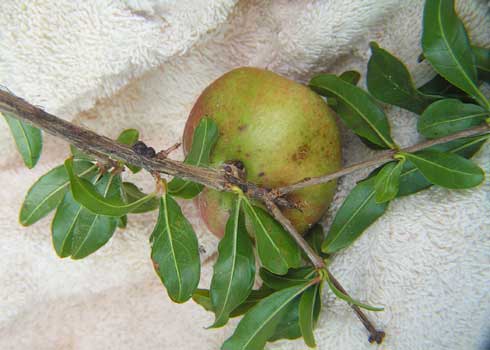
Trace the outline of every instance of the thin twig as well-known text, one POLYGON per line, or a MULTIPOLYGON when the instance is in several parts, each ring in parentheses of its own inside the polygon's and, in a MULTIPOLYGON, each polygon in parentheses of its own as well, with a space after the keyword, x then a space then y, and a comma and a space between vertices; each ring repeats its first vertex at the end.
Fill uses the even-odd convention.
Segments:
MULTIPOLYGON (((270 198, 266 196, 264 202, 271 213, 274 217, 284 228, 291 236, 306 254, 317 270, 318 269, 325 269, 326 266, 323 260, 311 247, 302 236, 294 227, 277 206, 270 198)), ((358 306, 351 304, 351 307, 370 334, 369 338, 369 342, 373 342, 375 341, 379 344, 381 343, 385 334, 383 331, 378 331, 369 319, 358 306)), ((338 289, 344 294, 349 295, 346 291, 329 271, 327 272, 331 281, 335 286, 338 289)))
POLYGON ((381 152, 378 156, 372 159, 354 164, 332 173, 320 177, 308 178, 294 184, 278 188, 272 190, 273 197, 279 197, 296 190, 302 189, 311 186, 326 183, 346 175, 369 167, 386 163, 392 160, 395 154, 400 152, 411 153, 415 152, 437 145, 442 144, 462 138, 483 134, 490 132, 490 125, 486 124, 484 124, 453 134, 440 138, 425 141, 399 150, 389 150, 381 152))

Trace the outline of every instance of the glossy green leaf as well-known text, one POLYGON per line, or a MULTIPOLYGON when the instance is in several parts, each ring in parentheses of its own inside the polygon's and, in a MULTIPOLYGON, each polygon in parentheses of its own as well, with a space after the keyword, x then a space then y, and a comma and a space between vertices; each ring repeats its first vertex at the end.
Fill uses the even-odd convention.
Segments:
POLYGON ((419 133, 429 138, 438 138, 458 132, 480 124, 486 120, 490 115, 490 111, 487 111, 478 105, 472 104, 466 104, 456 99, 445 99, 434 103, 427 108, 421 116, 417 126, 419 133))
POLYGON ((476 58, 476 64, 478 72, 478 78, 490 84, 490 48, 476 47, 471 47, 474 53, 476 58))
POLYGON ((348 71, 346 71, 340 74, 339 77, 341 79, 353 85, 357 85, 359 81, 361 76, 359 72, 352 70, 348 71))
POLYGON ((385 164, 376 176, 374 187, 376 194, 376 203, 382 203, 387 202, 395 198, 398 192, 401 173, 404 165, 404 160, 396 162, 392 162, 385 164))
MULTIPOLYGON (((58 207, 51 227, 53 243, 55 250, 60 257, 65 257, 70 256, 74 259, 81 259, 93 253, 107 243, 112 236, 117 226, 117 218, 99 215, 93 213, 82 206, 75 200, 70 192, 67 192, 61 203, 58 207)), ((120 193, 121 180, 119 175, 105 174, 95 185, 96 190, 103 196, 108 197, 117 197, 120 193)))
POLYGON ((417 90, 414 85, 410 73, 403 63, 387 51, 379 47, 376 43, 372 42, 370 45, 372 53, 368 63, 367 78, 367 86, 370 93, 379 100, 389 104, 398 106, 418 114, 421 114, 428 105, 437 99, 433 97, 424 95, 417 90))
MULTIPOLYGON (((183 163, 199 166, 205 166, 209 164, 210 154, 219 136, 217 125, 211 118, 202 118, 194 132, 191 149, 183 163)), ((169 193, 175 196, 188 199, 194 197, 202 191, 203 185, 179 178, 175 178, 167 184, 169 193)))
MULTIPOLYGON (((27 194, 21 208, 19 218, 21 224, 25 226, 31 225, 47 215, 58 206, 69 188, 69 178, 64 166, 62 165, 51 170, 42 176, 32 185, 27 194)), ((96 166, 89 162, 85 161, 75 161, 75 170, 80 176, 84 176, 88 174, 96 171, 96 166)))
POLYGON ((369 94, 362 89, 349 83, 334 75, 326 74, 316 75, 310 82, 309 85, 313 90, 322 95, 327 97, 332 96, 337 100, 336 110, 341 118, 356 134, 367 139, 371 142, 379 146, 386 148, 395 148, 396 146, 390 135, 390 127, 386 115, 369 94))
MULTIPOLYGON (((432 183, 424 177, 411 161, 407 161, 404 166, 400 178, 399 191, 397 196, 400 197, 412 194, 433 186, 432 183)), ((457 154, 466 158, 472 157, 481 147, 489 137, 490 135, 481 135, 479 136, 459 139, 448 143, 431 147, 429 150, 434 150, 444 152, 449 152, 457 154)))
POLYGON ((349 194, 338 211, 335 217, 322 247, 323 252, 330 254, 345 248, 355 241, 362 233, 367 228, 383 214, 386 210, 388 203, 376 203, 374 184, 375 177, 359 182, 349 194))
POLYGON ((307 233, 305 237, 305 238, 308 243, 314 250, 317 254, 322 254, 321 250, 321 246, 325 237, 324 229, 323 228, 321 224, 315 224, 307 233))
POLYGON ((301 252, 298 246, 294 240, 274 218, 264 210, 251 204, 246 197, 243 197, 243 207, 255 234, 256 246, 259 258, 263 267, 276 274, 286 274, 290 267, 299 267, 301 264, 301 252))
POLYGON ((94 161, 94 157, 93 157, 88 154, 84 152, 72 145, 70 145, 70 152, 75 160, 83 160, 94 161))
MULTIPOLYGON (((131 146, 138 141, 139 137, 139 131, 135 129, 124 129, 120 134, 117 139, 118 142, 128 146, 131 146)), ((126 165, 131 171, 131 172, 135 173, 140 172, 141 168, 130 164, 126 164, 126 165)))
POLYGON ((458 155, 450 153, 446 153, 437 151, 425 150, 413 154, 407 153, 402 154, 413 163, 422 174, 432 183, 444 187, 454 189, 464 189, 474 187, 483 182, 484 178, 484 172, 473 162, 458 155))
MULTIPOLYGON (((148 194, 143 193, 136 185, 130 182, 123 182, 122 186, 124 195, 125 195, 129 203, 138 201, 143 198, 148 196, 148 194)), ((132 210, 131 213, 135 214, 149 212, 155 210, 159 207, 159 202, 158 198, 154 197, 141 205, 132 210)))
MULTIPOLYGON (((230 317, 235 317, 243 315, 247 312, 260 301, 274 292, 273 290, 263 285, 260 289, 256 290, 252 290, 246 300, 230 313, 230 317)), ((193 293, 192 298, 195 302, 203 307, 207 311, 213 311, 213 307, 210 295, 210 291, 205 289, 198 289, 193 293)))
POLYGON ((310 347, 316 347, 316 344, 313 332, 315 327, 317 318, 320 310, 321 304, 320 297, 320 284, 315 284, 307 289, 302 295, 300 300, 299 307, 299 323, 302 335, 304 339, 306 345, 310 347))
POLYGON ((310 283, 294 286, 274 293, 261 301, 246 314, 239 323, 232 336, 226 340, 221 349, 224 350, 262 350, 266 342, 274 333, 280 321, 291 302, 309 287, 310 283))
POLYGON ((129 146, 131 146, 138 141, 139 137, 139 131, 135 129, 126 129, 121 132, 116 140, 120 143, 129 146))
POLYGON ((340 291, 335 286, 327 276, 326 280, 330 288, 335 295, 339 298, 345 301, 351 305, 355 305, 361 308, 371 311, 379 312, 384 310, 384 307, 376 307, 366 304, 354 299, 340 291))
POLYGON ((282 339, 296 339, 301 337, 301 331, 299 321, 299 310, 300 296, 298 296, 287 306, 282 317, 275 330, 272 336, 268 340, 268 342, 273 342, 282 339))
POLYGON ((214 266, 213 276, 210 290, 213 307, 215 314, 215 323, 210 327, 221 327, 227 323, 230 313, 243 302, 244 302, 251 292, 255 278, 255 261, 252 243, 245 227, 245 222, 241 208, 242 197, 238 196, 226 225, 225 234, 218 246, 218 259, 214 266))
POLYGON ((65 162, 65 167, 68 173, 70 180, 70 185, 71 191, 75 200, 94 213, 102 215, 119 217, 128 214, 140 206, 154 198, 155 198, 155 194, 150 194, 135 201, 134 202, 126 203, 120 198, 104 198, 100 193, 96 191, 95 187, 88 181, 75 175, 73 171, 73 160, 68 158, 65 162))
POLYGON ((274 290, 279 290, 287 288, 298 284, 302 284, 306 282, 311 280, 315 275, 315 270, 312 266, 308 266, 295 269, 290 269, 286 275, 280 275, 274 274, 267 270, 263 268, 259 269, 259 274, 264 284, 265 285, 274 290))
POLYGON ((118 220, 117 224, 118 228, 119 228, 123 229, 127 227, 127 219, 128 221, 127 215, 125 215, 121 217, 118 220))
POLYGON ((463 101, 470 102, 475 101, 469 97, 465 92, 459 89, 450 83, 439 75, 436 76, 417 89, 422 93, 426 95, 431 95, 435 98, 441 98, 439 99, 450 98, 454 98, 459 99, 463 101))
POLYGON ((477 83, 477 73, 474 54, 471 48, 469 39, 462 22, 456 15, 454 7, 454 0, 432 0, 426 2, 424 10, 423 24, 422 45, 423 51, 426 58, 431 64, 436 71, 448 81, 473 97, 485 108, 490 109, 490 103, 478 88, 477 83))
POLYGON ((36 165, 40 157, 43 143, 41 131, 38 129, 14 117, 7 114, 3 114, 13 136, 18 150, 26 166, 30 169, 36 165))
POLYGON ((156 225, 150 238, 151 246, 151 256, 155 270, 165 286, 170 297, 175 302, 182 303, 188 300, 196 289, 200 278, 200 258, 197 238, 191 225, 183 214, 180 207, 170 195, 166 194, 160 200, 160 206, 158 220, 156 225))

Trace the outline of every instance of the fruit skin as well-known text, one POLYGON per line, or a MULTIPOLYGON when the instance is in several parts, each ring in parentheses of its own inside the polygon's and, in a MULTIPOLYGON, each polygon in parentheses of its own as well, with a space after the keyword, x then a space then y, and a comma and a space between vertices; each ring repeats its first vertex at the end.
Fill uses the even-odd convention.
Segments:
MULTIPOLYGON (((294 82, 272 72, 256 68, 242 67, 231 71, 219 78, 206 88, 195 103, 186 124, 183 137, 184 152, 189 152, 195 127, 203 116, 211 117, 217 124, 220 136, 211 154, 211 167, 218 167, 228 160, 241 160, 245 166, 248 181, 271 188, 283 186, 297 182, 307 177, 321 176, 338 170, 341 165, 341 151, 340 140, 333 112, 321 97, 305 86, 294 82)), ((320 219, 330 204, 336 187, 336 181, 327 184, 317 185, 289 193, 286 197, 299 204, 302 210, 286 209, 282 212, 288 217, 299 232, 304 233, 309 227, 320 219)), ((222 237, 231 206, 234 194, 205 189, 196 199, 202 217, 210 230, 218 237, 222 237)))

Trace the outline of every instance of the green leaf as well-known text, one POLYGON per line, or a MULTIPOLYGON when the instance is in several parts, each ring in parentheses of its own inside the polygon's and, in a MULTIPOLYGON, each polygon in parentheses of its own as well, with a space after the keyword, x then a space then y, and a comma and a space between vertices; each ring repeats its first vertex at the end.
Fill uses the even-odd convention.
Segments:
MULTIPOLYGON (((19 219, 21 224, 25 226, 31 225, 47 215, 58 206, 69 188, 69 178, 64 166, 62 165, 51 170, 39 178, 30 188, 25 198, 20 211, 19 219)), ((81 177, 96 171, 96 166, 89 162, 83 161, 75 161, 75 170, 81 177)))
MULTIPOLYGON (((118 220, 117 218, 99 215, 93 213, 82 206, 74 199, 71 192, 67 192, 61 203, 58 207, 51 226, 53 244, 57 253, 60 257, 65 257, 70 256, 74 259, 81 259, 93 253, 107 243, 112 236, 116 228, 118 220)), ((121 180, 119 175, 105 174, 95 185, 97 191, 103 196, 110 197, 114 197, 118 196, 120 192, 121 180)))
POLYGON ((166 288, 169 296, 175 302, 182 303, 188 300, 196 289, 200 278, 200 261, 198 243, 195 233, 191 225, 183 214, 180 207, 170 195, 166 194, 160 199, 160 209, 157 223, 150 238, 151 246, 152 244, 151 257, 156 271, 166 288))
POLYGON ((323 252, 330 254, 345 248, 355 241, 362 233, 367 228, 383 214, 386 210, 388 203, 376 203, 374 184, 376 178, 373 177, 359 182, 349 194, 338 211, 335 217, 322 247, 323 252))
POLYGON ((476 47, 471 47, 474 53, 476 58, 476 63, 478 71, 478 78, 490 84, 490 48, 476 47))
POLYGON ((74 146, 72 145, 70 145, 70 152, 75 160, 84 160, 93 161, 94 159, 95 158, 91 156, 86 153, 85 153, 74 146))
MULTIPOLYGON (((235 317, 243 315, 260 301, 274 292, 273 290, 263 285, 260 289, 256 290, 252 290, 246 300, 230 313, 230 317, 235 317)), ((193 293, 192 298, 195 302, 203 307, 207 311, 213 311, 213 308, 210 295, 210 291, 205 289, 198 289, 193 293)))
POLYGON ((286 274, 289 267, 297 267, 301 266, 301 252, 297 244, 278 222, 264 210, 251 204, 246 197, 243 197, 244 208, 246 215, 252 226, 255 236, 257 250, 262 266, 272 272, 278 274, 286 274))
MULTIPOLYGON (((138 201, 145 197, 149 196, 138 189, 139 188, 134 184, 130 182, 123 182, 122 186, 123 192, 127 199, 129 203, 138 201)), ((149 212, 155 210, 159 207, 159 200, 155 197, 154 197, 134 209, 130 213, 134 214, 141 213, 149 212)))
POLYGON ((215 314, 215 323, 210 327, 221 327, 227 323, 230 313, 243 302, 246 300, 252 289, 255 278, 255 261, 252 243, 246 230, 244 218, 241 212, 241 205, 242 197, 238 196, 226 225, 225 234, 221 240, 218 247, 218 259, 214 266, 214 271, 210 290, 213 307, 215 314))
POLYGON ((310 347, 316 347, 316 344, 313 332, 319 312, 321 307, 320 294, 320 284, 315 284, 307 289, 302 295, 299 306, 299 323, 302 335, 304 339, 306 345, 310 347))
POLYGON ((127 215, 123 215, 125 216, 120 217, 118 220, 117 224, 118 228, 125 229, 127 226, 127 215))
POLYGON ((314 77, 309 84, 312 89, 321 95, 329 97, 332 96, 337 100, 336 110, 343 121, 358 135, 367 139, 371 142, 385 148, 397 148, 390 134, 390 127, 385 114, 370 95, 360 88, 349 83, 334 75, 326 74, 322 74, 314 77))
POLYGON ((395 198, 398 192, 401 173, 404 165, 404 160, 397 162, 391 162, 384 165, 380 171, 376 176, 374 186, 376 194, 376 203, 382 203, 387 202, 395 198))
POLYGON ((36 165, 40 157, 43 143, 42 139, 42 135, 40 130, 14 117, 4 113, 3 115, 10 129, 19 152, 26 166, 30 169, 36 165))
POLYGON ((465 104, 456 99, 445 99, 434 103, 427 108, 421 116, 417 126, 419 133, 429 138, 438 138, 458 132, 480 124, 490 116, 490 112, 475 104, 465 104))
MULTIPOLYGON (((124 129, 120 134, 117 139, 118 142, 125 145, 130 146, 131 146, 138 141, 139 137, 139 131, 135 129, 124 129)), ((140 171, 141 167, 136 166, 129 164, 125 164, 131 171, 132 173, 136 173, 140 171)))
POLYGON ((483 106, 487 109, 490 109, 490 103, 477 87, 477 73, 474 54, 471 48, 469 39, 462 22, 457 16, 454 9, 454 0, 432 0, 426 2, 424 12, 423 23, 422 46, 424 54, 435 70, 449 82, 466 92, 473 97, 483 106))
POLYGON ((272 336, 291 302, 305 290, 308 288, 311 282, 291 287, 274 293, 261 301, 246 314, 239 323, 232 336, 226 340, 221 349, 224 350, 262 350, 268 339, 272 336))
POLYGON ((473 162, 458 155, 450 153, 445 153, 437 151, 425 150, 413 154, 407 153, 402 153, 407 159, 411 161, 424 176, 431 182, 442 187, 454 189, 464 189, 474 187, 483 182, 484 178, 484 172, 473 162))
MULTIPOLYGON (((400 197, 412 194, 420 191, 432 186, 432 183, 425 178, 411 161, 406 161, 400 177, 399 191, 397 196, 400 197)), ((490 135, 480 135, 478 136, 459 139, 448 143, 431 147, 427 150, 434 150, 444 152, 449 152, 457 154, 466 158, 472 157, 481 147, 489 137, 490 135)))
POLYGON ((314 250, 317 254, 322 254, 321 247, 323 241, 325 237, 324 230, 321 224, 315 224, 307 233, 305 237, 305 238, 308 243, 314 250))
POLYGON ((94 213, 102 215, 119 217, 128 214, 137 208, 155 197, 153 193, 139 199, 133 202, 126 203, 119 197, 112 197, 104 198, 101 194, 97 192, 94 186, 88 181, 75 175, 73 171, 73 160, 68 158, 65 162, 65 167, 68 173, 70 180, 70 186, 74 199, 94 213))
POLYGON ((121 132, 116 140, 120 143, 129 146, 131 146, 138 141, 139 137, 139 131, 135 129, 126 129, 121 132))
POLYGON ((450 83, 439 75, 437 75, 418 89, 420 92, 426 95, 431 95, 437 98, 443 99, 446 98, 454 98, 469 102, 475 101, 469 97, 465 92, 459 89, 450 83))
MULTIPOLYGON (((217 125, 211 118, 202 118, 194 132, 191 149, 184 162, 185 164, 189 164, 197 166, 208 166, 211 152, 219 136, 217 125)), ((202 191, 203 185, 179 178, 175 178, 167 184, 169 193, 175 196, 188 199, 194 197, 202 191)))
POLYGON ((352 70, 348 71, 346 71, 340 74, 339 78, 353 85, 357 85, 359 81, 361 76, 359 72, 352 70))
POLYGON ((259 274, 264 284, 265 285, 274 290, 279 290, 287 288, 298 284, 302 284, 306 282, 311 280, 315 274, 315 270, 312 266, 308 266, 295 269, 290 269, 287 274, 283 275, 277 275, 272 273, 264 268, 260 268, 259 274))
POLYGON ((425 108, 437 98, 424 95, 417 90, 414 85, 410 73, 403 63, 387 51, 381 48, 372 41, 370 45, 372 53, 368 63, 367 78, 367 86, 370 93, 379 100, 411 111, 420 115, 425 108))
POLYGON ((298 296, 287 306, 282 317, 275 330, 272 336, 267 341, 272 342, 282 339, 296 339, 301 337, 301 331, 299 323, 299 310, 300 296, 298 296))
POLYGON ((339 298, 345 301, 351 305, 355 305, 361 308, 371 311, 379 312, 384 310, 384 307, 376 307, 368 305, 354 299, 337 289, 330 279, 329 279, 327 275, 326 280, 330 288, 335 295, 339 298))
POLYGON ((257 290, 252 290, 250 294, 244 302, 231 312, 230 317, 236 317, 244 314, 247 312, 259 302, 263 299, 268 296, 274 292, 273 290, 264 285, 257 290))

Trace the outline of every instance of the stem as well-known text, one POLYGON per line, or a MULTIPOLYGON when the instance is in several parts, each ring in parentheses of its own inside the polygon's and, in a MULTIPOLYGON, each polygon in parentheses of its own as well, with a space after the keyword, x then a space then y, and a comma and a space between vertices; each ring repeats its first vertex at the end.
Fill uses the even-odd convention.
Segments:
POLYGON ((384 151, 378 156, 372 159, 354 164, 332 173, 320 177, 308 178, 294 184, 274 189, 272 193, 274 197, 279 197, 296 190, 315 185, 326 183, 348 174, 373 166, 386 163, 392 160, 396 154, 400 152, 411 153, 415 152, 437 145, 442 144, 462 138, 483 134, 490 132, 490 125, 486 124, 484 124, 453 134, 440 138, 429 140, 398 150, 390 150, 384 151))
MULTIPOLYGON (((377 344, 381 344, 385 335, 385 332, 377 330, 371 322, 363 312, 357 305, 352 304, 351 307, 361 321, 365 328, 369 331, 370 335, 369 340, 370 343, 376 342, 377 344)), ((331 273, 330 271, 327 271, 328 277, 330 280, 338 290, 347 295, 348 295, 346 291, 338 281, 331 273)))
MULTIPOLYGON (((277 206, 268 196, 264 197, 264 202, 271 213, 274 217, 292 237, 306 254, 317 270, 318 269, 326 269, 326 266, 322 258, 318 255, 298 232, 277 206)), ((357 305, 350 305, 364 326, 370 334, 369 338, 369 342, 375 342, 379 344, 381 343, 385 335, 384 331, 378 331, 363 311, 357 305)), ((346 291, 334 276, 327 270, 328 275, 331 281, 335 286, 339 290, 344 294, 349 295, 346 291)))

